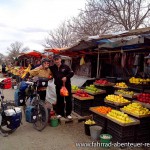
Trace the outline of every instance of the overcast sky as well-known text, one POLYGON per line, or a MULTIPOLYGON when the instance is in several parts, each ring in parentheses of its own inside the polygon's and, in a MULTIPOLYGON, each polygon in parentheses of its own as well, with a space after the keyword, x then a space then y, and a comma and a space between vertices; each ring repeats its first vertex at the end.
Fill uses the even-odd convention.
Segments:
POLYGON ((52 29, 57 28, 60 24, 63 21, 70 18, 71 16, 75 16, 79 13, 79 9, 84 8, 84 3, 85 5, 86 0, 0 0, 0 53, 7 55, 7 47, 10 47, 10 44, 15 42, 16 41, 22 42, 24 45, 24 47, 28 47, 32 50, 43 50, 44 48, 41 44, 44 40, 47 35, 48 37, 48 31, 52 29))

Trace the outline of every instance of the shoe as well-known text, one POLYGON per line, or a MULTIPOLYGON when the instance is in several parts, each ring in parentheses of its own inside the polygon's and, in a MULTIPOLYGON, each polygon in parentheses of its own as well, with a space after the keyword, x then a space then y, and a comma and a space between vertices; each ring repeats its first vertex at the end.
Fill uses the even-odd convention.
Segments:
POLYGON ((72 119, 72 116, 70 115, 67 116, 68 119, 72 119))
POLYGON ((57 117, 58 119, 62 117, 61 115, 57 115, 57 117))

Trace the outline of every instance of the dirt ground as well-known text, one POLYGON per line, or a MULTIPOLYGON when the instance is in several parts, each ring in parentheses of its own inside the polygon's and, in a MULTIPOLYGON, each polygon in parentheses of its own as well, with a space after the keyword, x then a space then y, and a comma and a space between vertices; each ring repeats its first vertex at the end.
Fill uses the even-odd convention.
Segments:
MULTIPOLYGON (((11 134, 7 137, 2 137, 0 134, 0 150, 98 150, 103 149, 105 148, 97 147, 78 147, 77 148, 76 143, 86 142, 92 142, 91 138, 90 137, 85 135, 84 130, 84 126, 83 122, 79 123, 71 123, 64 125, 60 125, 57 127, 52 127, 49 125, 41 132, 35 130, 32 126, 32 124, 25 122, 25 120, 23 117, 23 123, 15 132, 11 134)), ((4 90, 5 99, 13 99, 14 90, 10 89, 12 90, 4 90)), ((112 147, 111 149, 118 149, 120 148, 116 148, 112 147)), ((136 149, 138 148, 133 148, 136 149)))

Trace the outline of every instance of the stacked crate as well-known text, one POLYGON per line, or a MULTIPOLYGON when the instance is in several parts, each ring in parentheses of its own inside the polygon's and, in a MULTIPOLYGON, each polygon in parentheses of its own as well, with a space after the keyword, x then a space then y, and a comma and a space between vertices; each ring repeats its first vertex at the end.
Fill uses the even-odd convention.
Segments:
POLYGON ((150 141, 150 117, 146 117, 144 118, 139 118, 140 122, 141 123, 137 126, 136 131, 135 141, 141 143, 149 143, 150 141))
POLYGON ((112 121, 108 119, 107 122, 107 133, 111 135, 112 135, 113 139, 113 142, 126 143, 128 142, 133 143, 135 138, 135 134, 137 125, 123 126, 120 125, 115 123, 115 122, 112 121))
POLYGON ((74 112, 75 112, 80 115, 83 116, 90 115, 91 114, 89 110, 89 109, 92 105, 92 101, 94 100, 80 100, 76 98, 74 98, 73 101, 73 108, 74 112))

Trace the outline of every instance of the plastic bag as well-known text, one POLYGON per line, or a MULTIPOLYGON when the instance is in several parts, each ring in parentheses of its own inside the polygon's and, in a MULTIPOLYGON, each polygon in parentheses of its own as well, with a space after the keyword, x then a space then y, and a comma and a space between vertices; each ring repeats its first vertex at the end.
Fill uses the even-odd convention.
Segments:
POLYGON ((60 95, 65 97, 66 96, 70 95, 69 94, 68 91, 65 86, 61 86, 63 87, 60 89, 60 95))
POLYGON ((55 104, 56 102, 56 92, 55 88, 54 79, 50 80, 49 79, 48 86, 46 92, 46 101, 50 102, 51 104, 55 104))

